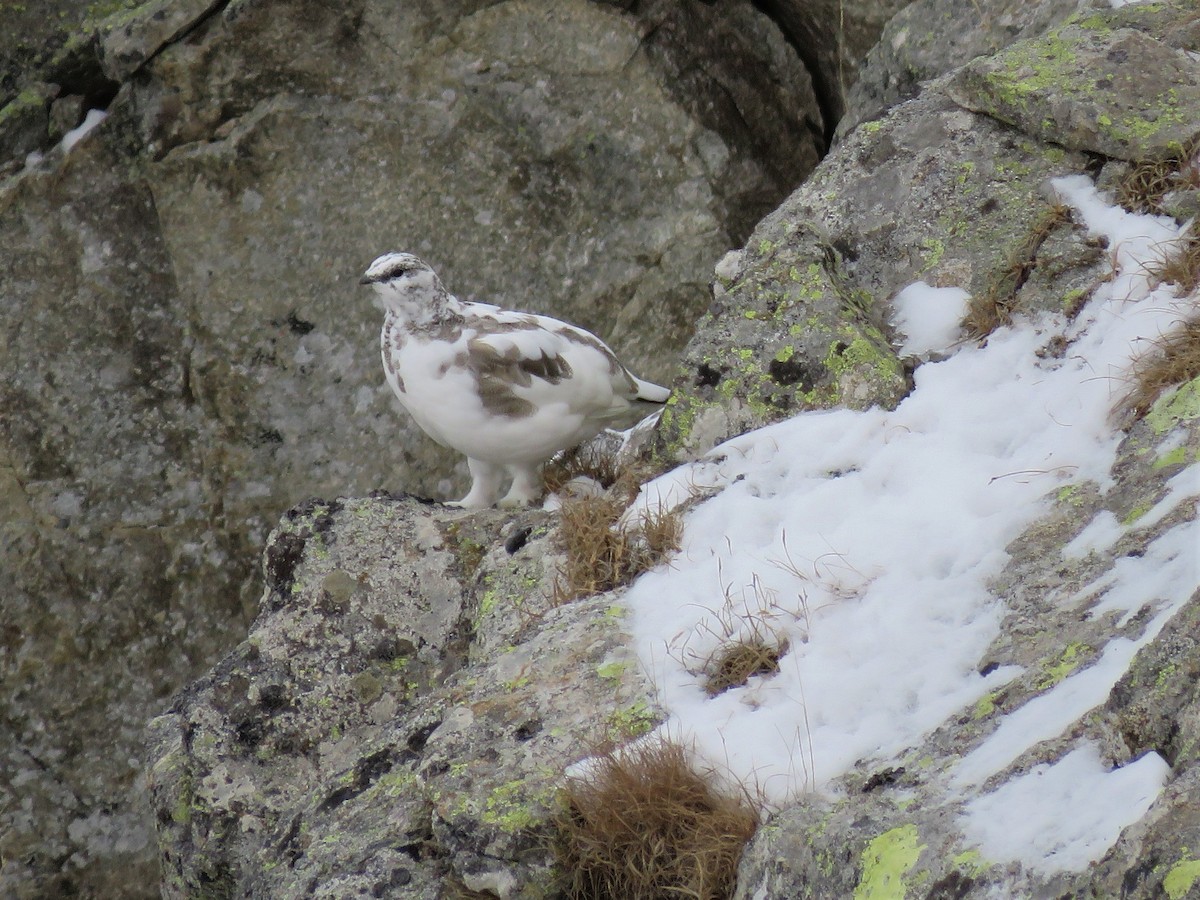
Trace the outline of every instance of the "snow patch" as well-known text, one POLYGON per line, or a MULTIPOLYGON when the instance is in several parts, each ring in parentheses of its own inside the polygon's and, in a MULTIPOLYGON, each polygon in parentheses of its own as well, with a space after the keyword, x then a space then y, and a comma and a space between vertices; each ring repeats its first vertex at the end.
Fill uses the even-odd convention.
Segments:
POLYGON ((107 118, 108 113, 98 109, 93 109, 88 111, 80 125, 64 134, 61 143, 64 153, 69 153, 73 147, 107 118))
POLYGON ((960 324, 965 314, 970 296, 965 290, 955 287, 932 287, 924 282, 917 282, 904 288, 893 298, 894 324, 907 337, 899 351, 900 356, 920 356, 949 349, 960 337, 960 324))
MULTIPOLYGON (((1180 321, 1189 303, 1148 282, 1145 261, 1168 251, 1180 232, 1170 220, 1130 214, 1107 205, 1086 176, 1056 180, 1055 187, 1095 232, 1107 235, 1118 270, 1073 321, 1052 313, 996 330, 984 347, 965 346, 946 359, 918 367, 912 393, 894 410, 812 412, 730 440, 699 460, 648 483, 630 514, 708 494, 686 517, 682 552, 671 564, 643 575, 626 594, 638 654, 670 716, 662 732, 678 735, 702 757, 779 803, 800 790, 824 790, 854 766, 899 759, 933 730, 1017 674, 1014 666, 980 675, 980 667, 1006 610, 987 588, 1009 560, 1003 548, 1049 511, 1056 490, 1089 480, 1105 491, 1121 437, 1109 422, 1116 384, 1142 349, 1180 321), (709 698, 703 689, 706 663, 749 617, 786 649, 778 672, 709 698), (1054 338, 1069 342, 1063 359, 1038 352, 1054 338)), ((1057 736, 1106 696, 1139 647, 1150 640, 1200 582, 1181 547, 1187 529, 1175 528, 1088 597, 1105 609, 1153 608, 1156 614, 1138 639, 1115 638, 1090 665, 1018 710, 958 769, 957 785, 968 794, 1039 741, 1057 736)), ((946 347, 966 294, 916 284, 901 292, 897 308, 911 347, 946 347)), ((1075 549, 1100 545, 1112 535, 1099 524, 1075 549)))
POLYGON ((965 833, 986 859, 997 862, 1016 862, 1044 874, 1082 871, 1114 845, 1124 827, 1140 819, 1156 799, 1169 773, 1169 765, 1154 751, 1119 769, 1111 770, 1103 763, 1096 745, 1087 743, 1052 764, 1039 765, 994 791, 969 803, 961 822, 965 833))

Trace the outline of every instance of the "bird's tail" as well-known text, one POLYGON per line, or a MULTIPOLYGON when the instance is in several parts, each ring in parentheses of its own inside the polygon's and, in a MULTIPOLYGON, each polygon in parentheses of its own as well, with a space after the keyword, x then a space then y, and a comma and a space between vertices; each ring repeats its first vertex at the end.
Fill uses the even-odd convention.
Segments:
POLYGON ((665 403, 670 394, 670 389, 640 379, 635 376, 631 376, 636 384, 637 390, 636 399, 656 403, 665 403))

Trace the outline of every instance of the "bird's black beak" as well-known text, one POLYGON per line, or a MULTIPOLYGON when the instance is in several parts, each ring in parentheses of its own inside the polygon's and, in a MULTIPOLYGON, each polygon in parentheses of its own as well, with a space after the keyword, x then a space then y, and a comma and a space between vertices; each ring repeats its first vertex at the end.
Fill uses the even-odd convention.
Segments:
POLYGON ((375 283, 376 279, 369 276, 365 275, 360 278, 359 283, 365 285, 375 283))

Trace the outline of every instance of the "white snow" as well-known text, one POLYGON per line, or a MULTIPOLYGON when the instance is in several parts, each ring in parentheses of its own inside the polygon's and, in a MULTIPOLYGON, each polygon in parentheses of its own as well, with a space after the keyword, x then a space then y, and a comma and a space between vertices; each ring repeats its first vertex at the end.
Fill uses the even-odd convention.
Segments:
MULTIPOLYGON (((698 755, 780 803, 801 790, 823 791, 858 762, 901 760, 925 735, 1019 673, 1014 667, 978 674, 1005 609, 986 587, 1008 561, 1004 548, 1047 511, 1057 489, 1089 480, 1106 490, 1120 437, 1109 420, 1131 360, 1177 323, 1192 302, 1149 284, 1146 262, 1169 251, 1180 230, 1167 219, 1133 215, 1106 204, 1086 176, 1058 180, 1055 187, 1094 233, 1107 235, 1117 270, 1073 322, 1053 314, 998 330, 984 346, 953 347, 966 293, 917 283, 897 296, 897 323, 906 336, 905 352, 953 351, 949 358, 918 367, 913 392, 894 410, 812 412, 736 438, 646 486, 630 516, 698 493, 711 496, 688 513, 680 557, 640 578, 627 593, 639 655, 671 717, 661 730, 693 745, 698 755), (779 672, 710 698, 703 692, 704 666, 722 644, 747 633, 788 644, 779 672), (1058 335, 1069 342, 1062 358, 1037 352, 1058 335)), ((958 768, 952 781, 965 800, 1040 740, 1054 738, 1105 698, 1139 647, 1151 639, 1200 583, 1193 551, 1200 534, 1194 523, 1175 528, 1079 598, 1120 614, 1148 605, 1153 613, 1141 636, 1114 638, 1092 662, 1016 712, 958 768)), ((1090 858, 1110 845, 1121 825, 1145 811, 1124 793, 1133 775, 1097 773, 1098 761, 1073 755, 1044 771, 1040 781, 1054 785, 1073 773, 1116 796, 1111 816, 1077 815, 1078 831, 1064 832, 1055 860, 1090 858)), ((1108 546, 1120 536, 1121 523, 1098 518, 1071 546, 1075 554, 1108 546)), ((994 817, 1023 815, 1023 779, 986 797, 994 817)), ((1068 786, 1040 798, 1052 818, 1056 802, 1082 804, 1068 786)), ((1042 866, 1041 850, 1025 842, 1022 860, 1042 866)), ((1180 479, 1173 506, 1191 497, 1180 479)), ((1144 773, 1150 762, 1121 769, 1144 773)), ((1153 795, 1144 778, 1137 790, 1153 795)))
POLYGON ((107 112, 97 109, 93 109, 88 111, 82 123, 73 129, 64 134, 61 143, 64 152, 69 153, 72 148, 107 117, 107 112))
POLYGON ((1115 771, 1104 765, 1095 744, 1086 743, 1052 764, 1040 764, 1025 774, 1012 779, 997 790, 968 803, 962 825, 969 841, 978 846, 985 859, 997 862, 1016 861, 1045 874, 1080 871, 1111 847, 1124 827, 1140 819, 1147 812, 1166 780, 1170 766, 1157 754, 1152 752, 1115 771))
POLYGON ((1063 556, 1069 559, 1082 558, 1093 552, 1102 552, 1108 550, 1125 532, 1125 528, 1110 510, 1101 510, 1078 535, 1063 548, 1063 556))
POLYGON ((961 337, 961 324, 970 296, 965 290, 955 287, 932 287, 924 282, 917 282, 902 289, 893 299, 894 314, 893 323, 906 338, 898 353, 902 356, 920 356, 936 351, 945 351, 961 337))
POLYGON ((1136 640, 1116 636, 1107 643, 1100 657, 1008 715, 992 735, 958 764, 953 777, 958 786, 979 785, 1040 742, 1058 736, 1070 724, 1106 700, 1117 680, 1124 674, 1137 651, 1155 637, 1200 584, 1195 550, 1200 544, 1200 520, 1194 520, 1169 531, 1151 543, 1142 557, 1124 557, 1088 593, 1094 595, 1104 589, 1104 599, 1090 611, 1095 616, 1118 611, 1126 614, 1118 624, 1123 624, 1145 603, 1159 610, 1136 640))

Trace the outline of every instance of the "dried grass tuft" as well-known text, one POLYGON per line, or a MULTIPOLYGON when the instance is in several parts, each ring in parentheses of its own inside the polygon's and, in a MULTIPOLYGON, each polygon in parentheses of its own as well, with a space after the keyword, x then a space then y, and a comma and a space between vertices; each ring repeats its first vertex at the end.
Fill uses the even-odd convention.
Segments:
POLYGON ((1127 426, 1131 425, 1146 415, 1159 397, 1170 388, 1200 376, 1200 318, 1186 323, 1160 340, 1154 350, 1135 361, 1130 376, 1133 386, 1117 407, 1117 418, 1127 426))
POLYGON ((1193 142, 1181 152, 1156 159, 1141 160, 1135 163, 1117 185, 1117 202, 1123 207, 1139 213, 1164 214, 1163 201, 1167 194, 1175 190, 1200 188, 1200 167, 1197 163, 1198 142, 1193 142))
POLYGON ((998 328, 1011 324, 1017 295, 1037 265, 1037 255, 1045 241, 1058 226, 1069 220, 1070 208, 1058 203, 1049 206, 1035 219, 1021 241, 1011 248, 1003 263, 992 273, 985 290, 971 297, 961 325, 966 334, 977 340, 984 339, 998 328))
POLYGON ((1177 251, 1171 253, 1160 263, 1153 267, 1153 275, 1159 283, 1174 283, 1184 295, 1195 291, 1200 284, 1200 236, 1193 228, 1180 242, 1177 251))
POLYGON ((705 676, 704 689, 709 696, 715 696, 731 688, 745 685, 751 677, 758 675, 774 675, 780 671, 779 661, 789 648, 787 640, 771 641, 760 635, 754 634, 720 646, 704 666, 705 676))
POLYGON ((587 449, 586 445, 565 452, 558 455, 543 467, 543 480, 548 493, 560 493, 569 482, 578 477, 585 477, 593 480, 605 489, 612 487, 622 475, 615 454, 599 452, 587 449))
POLYGON ((728 797, 716 792, 707 778, 692 769, 685 749, 671 742, 654 742, 601 756, 586 777, 572 780, 562 793, 562 808, 554 821, 558 861, 566 879, 565 893, 569 900, 663 900, 681 898, 721 900, 732 895, 738 861, 759 820, 749 797, 728 797))
POLYGON ((635 524, 618 524, 630 501, 622 491, 615 488, 605 495, 565 499, 561 508, 561 533, 567 559, 555 584, 555 603, 561 603, 603 592, 631 582, 638 575, 654 566, 679 549, 682 535, 682 513, 674 509, 646 513, 635 524))

